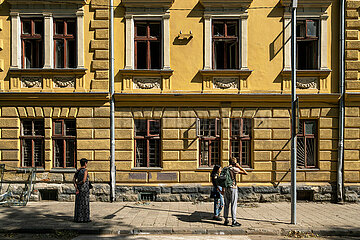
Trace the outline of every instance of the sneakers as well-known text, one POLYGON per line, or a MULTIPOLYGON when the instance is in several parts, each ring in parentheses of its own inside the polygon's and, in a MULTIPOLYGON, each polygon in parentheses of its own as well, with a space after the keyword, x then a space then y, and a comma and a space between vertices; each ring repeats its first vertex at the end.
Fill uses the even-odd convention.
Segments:
POLYGON ((213 219, 214 220, 218 221, 222 221, 222 218, 218 216, 214 216, 213 219))
POLYGON ((237 222, 233 222, 231 226, 234 227, 240 227, 241 225, 241 224, 237 222))

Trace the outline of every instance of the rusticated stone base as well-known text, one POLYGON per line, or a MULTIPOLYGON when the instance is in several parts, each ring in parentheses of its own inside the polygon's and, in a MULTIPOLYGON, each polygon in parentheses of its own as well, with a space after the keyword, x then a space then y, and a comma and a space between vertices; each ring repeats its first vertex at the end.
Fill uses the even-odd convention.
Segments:
MULTIPOLYGON (((127 201, 151 200, 149 201, 168 202, 191 201, 195 202, 202 201, 213 201, 209 197, 212 186, 188 185, 179 185, 177 186, 116 186, 116 201, 122 202, 127 201)), ((290 186, 288 185, 275 187, 273 186, 259 186, 239 187, 239 202, 270 202, 291 201, 290 186)), ((31 201, 51 200, 71 202, 75 200, 75 189, 72 184, 46 183, 37 183, 35 186, 30 198, 31 201)), ((336 202, 336 187, 331 185, 319 186, 298 185, 298 199, 305 201, 329 201, 336 202)), ((97 184, 93 183, 94 188, 91 191, 90 200, 105 202, 110 201, 110 186, 107 184, 97 184)), ((345 189, 345 202, 360 202, 360 186, 347 186, 345 189)), ((10 184, 10 189, 14 198, 19 199, 24 187, 24 184, 10 184)), ((8 189, 8 184, 3 184, 2 193, 8 189)))

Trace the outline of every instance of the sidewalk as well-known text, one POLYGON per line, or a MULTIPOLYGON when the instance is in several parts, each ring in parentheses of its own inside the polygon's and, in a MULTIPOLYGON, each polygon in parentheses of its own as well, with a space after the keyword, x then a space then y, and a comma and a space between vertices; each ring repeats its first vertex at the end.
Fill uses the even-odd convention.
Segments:
POLYGON ((91 202, 91 223, 81 224, 72 222, 73 216, 74 203, 60 202, 31 202, 25 207, 0 207, 0 232, 13 232, 48 233, 56 231, 73 231, 90 234, 134 234, 141 233, 164 234, 254 234, 286 235, 291 231, 313 232, 320 235, 327 236, 335 235, 340 236, 360 236, 360 204, 346 204, 342 205, 327 203, 298 203, 297 208, 298 225, 290 225, 290 203, 255 203, 239 205, 238 212, 238 222, 243 223, 241 227, 224 226, 222 222, 212 221, 213 203, 201 203, 195 204, 187 202, 181 202, 163 203, 159 202, 141 203, 113 203, 91 202))

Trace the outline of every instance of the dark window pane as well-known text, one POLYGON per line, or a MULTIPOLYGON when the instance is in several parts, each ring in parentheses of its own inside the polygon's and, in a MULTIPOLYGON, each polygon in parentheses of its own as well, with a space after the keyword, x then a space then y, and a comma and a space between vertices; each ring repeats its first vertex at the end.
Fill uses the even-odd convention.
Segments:
POLYGON ((56 26, 55 33, 60 35, 64 34, 64 21, 62 20, 56 21, 56 25, 55 23, 56 26))
POLYGON ((136 142, 136 167, 147 167, 147 150, 146 152, 147 147, 146 140, 141 140, 137 139, 136 142))
POLYGON ((40 120, 36 120, 38 121, 34 121, 34 132, 36 136, 44 136, 44 121, 40 120))
POLYGON ((312 134, 312 135, 316 133, 316 126, 314 121, 306 121, 305 124, 305 134, 312 134))
POLYGON ((315 167, 315 139, 313 138, 307 138, 306 141, 306 161, 307 167, 315 167))
POLYGON ((160 140, 156 139, 151 139, 153 140, 149 140, 149 167, 158 167, 159 165, 160 147, 160 140))
POLYGON ((159 135, 160 133, 160 121, 149 121, 150 131, 150 135, 159 135))
POLYGON ((22 33, 25 34, 31 34, 31 21, 22 21, 22 28, 23 26, 22 33))
POLYGON ((306 32, 307 37, 317 37, 317 22, 315 21, 309 20, 307 21, 306 22, 307 26, 306 30, 307 28, 307 34, 306 32))
POLYGON ((76 68, 76 58, 77 54, 76 47, 76 41, 74 40, 68 40, 67 43, 67 67, 70 68, 76 68))
POLYGON ((215 41, 214 44, 214 68, 217 69, 223 69, 225 68, 224 57, 225 46, 225 42, 221 41, 215 41))
POLYGON ((136 119, 134 120, 135 122, 135 136, 146 136, 147 134, 147 120, 143 119, 136 119))
POLYGON ((75 140, 67 140, 66 143, 66 167, 75 167, 75 161, 74 163, 75 155, 75 140))
POLYGON ((227 35, 230 36, 238 36, 238 26, 236 22, 232 23, 228 23, 227 26, 227 35))
POLYGON ((137 69, 147 69, 147 43, 145 42, 139 42, 138 40, 137 45, 136 53, 137 63, 137 69))
POLYGON ((32 123, 31 119, 29 122, 29 120, 25 120, 22 125, 23 127, 23 135, 27 135, 27 136, 31 135, 29 136, 33 135, 32 130, 32 123))
POLYGON ((237 64, 238 48, 238 43, 236 42, 226 43, 227 47, 227 64, 226 68, 229 69, 236 69, 238 68, 237 64))
POLYGON ((201 148, 200 146, 201 152, 201 165, 209 165, 209 141, 207 141, 203 140, 202 142, 201 140, 201 148))
POLYGON ((43 140, 41 139, 35 139, 34 142, 34 159, 35 167, 39 167, 43 166, 43 140))
POLYGON ((60 139, 58 139, 54 141, 55 147, 54 146, 55 150, 54 154, 55 160, 55 167, 64 167, 64 140, 60 139))
POLYGON ((297 137, 297 166, 300 167, 305 167, 305 154, 306 156, 305 147, 305 141, 304 137, 297 137))
POLYGON ((234 136, 240 136, 240 123, 239 119, 231 119, 231 135, 234 136))
POLYGON ((44 29, 44 25, 43 21, 36 20, 35 22, 34 20, 35 26, 35 34, 38 34, 43 35, 44 29))
POLYGON ((150 36, 155 37, 159 37, 161 34, 161 24, 159 23, 154 23, 150 24, 150 36))
POLYGON ((240 159, 240 141, 234 140, 232 141, 231 142, 231 157, 236 157, 234 158, 240 159))
POLYGON ((251 119, 248 119, 244 118, 243 121, 243 136, 249 136, 251 133, 251 119))
POLYGON ((224 23, 214 23, 213 28, 214 32, 213 35, 216 36, 224 36, 225 34, 224 23))
POLYGON ((210 164, 211 166, 216 164, 220 164, 220 152, 219 141, 212 141, 211 144, 211 162, 210 164))
POLYGON ((44 59, 43 52, 43 42, 39 40, 36 40, 36 48, 34 52, 33 53, 33 59, 36 61, 33 67, 36 68, 42 68, 43 66, 43 57, 44 59))
POLYGON ((160 63, 161 57, 160 59, 161 51, 161 43, 159 42, 150 42, 150 46, 151 62, 151 69, 158 69, 162 68, 160 67, 161 61, 160 63))
POLYGON ((33 66, 32 51, 33 53, 33 42, 31 41, 25 41, 25 51, 24 49, 25 56, 24 61, 25 59, 25 67, 28 68, 32 68, 33 66))
POLYGON ((55 45, 56 51, 56 67, 59 68, 64 68, 64 41, 62 40, 56 40, 56 47, 55 45))
POLYGON ((298 54, 297 63, 297 68, 301 70, 312 69, 317 69, 318 55, 318 42, 319 41, 316 40, 312 41, 297 41, 297 56, 298 54))
POLYGON ((62 122, 60 121, 56 121, 54 125, 55 125, 54 128, 55 128, 54 130, 54 134, 57 135, 62 135, 62 122))
POLYGON ((297 21, 297 25, 296 32, 297 37, 305 38, 306 36, 306 30, 305 21, 297 21))
POLYGON ((24 140, 22 141, 23 155, 23 166, 26 167, 31 167, 32 165, 32 140, 24 140))
POLYGON ((147 36, 147 25, 145 24, 138 24, 137 22, 136 27, 136 36, 147 36))
POLYGON ((241 162, 243 166, 247 166, 250 167, 250 141, 242 141, 242 151, 241 162))
POLYGON ((66 123, 65 124, 66 136, 76 136, 76 124, 75 120, 68 120, 64 122, 66 123))
POLYGON ((67 34, 70 35, 74 35, 75 37, 76 33, 76 22, 72 20, 68 20, 67 23, 67 34))

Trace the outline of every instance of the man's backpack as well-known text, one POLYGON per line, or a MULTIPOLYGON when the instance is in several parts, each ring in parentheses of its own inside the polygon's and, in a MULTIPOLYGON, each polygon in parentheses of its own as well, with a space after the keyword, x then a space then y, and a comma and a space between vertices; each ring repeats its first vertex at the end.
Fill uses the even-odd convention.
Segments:
POLYGON ((231 176, 230 169, 229 167, 224 167, 221 172, 220 175, 217 180, 219 186, 224 187, 231 187, 233 184, 233 180, 231 176))

